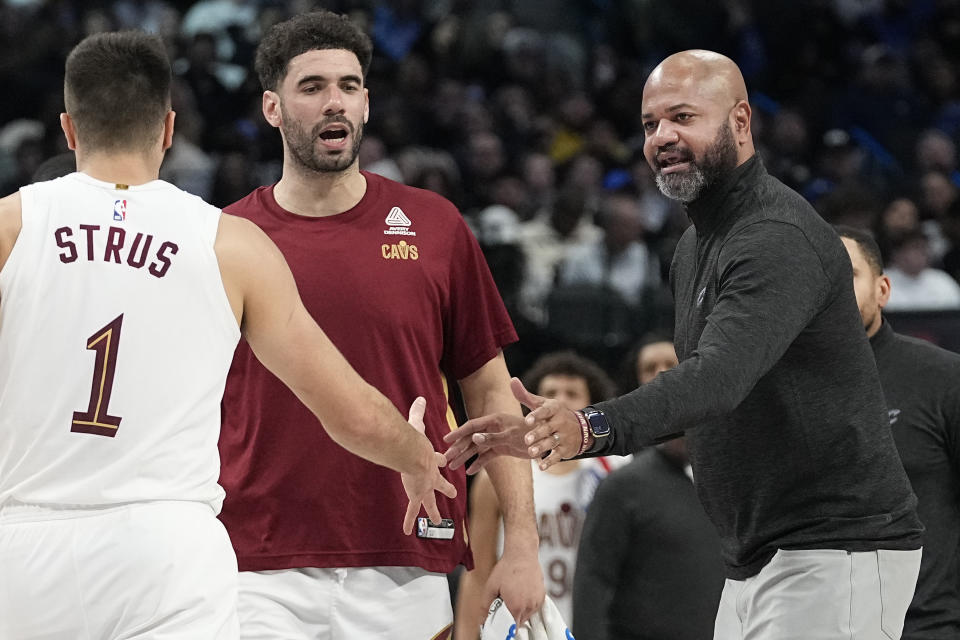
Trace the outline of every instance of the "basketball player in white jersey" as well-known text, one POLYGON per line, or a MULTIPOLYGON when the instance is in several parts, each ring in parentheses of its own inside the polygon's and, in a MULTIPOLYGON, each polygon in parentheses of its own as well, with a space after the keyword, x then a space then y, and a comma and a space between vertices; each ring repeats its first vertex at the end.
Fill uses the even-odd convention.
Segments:
MULTIPOLYGON (((335 440, 349 451, 401 472, 410 503, 403 526, 408 534, 421 507, 439 523, 434 490, 454 498, 455 490, 438 472, 443 457, 350 367, 303 308, 292 277, 278 250, 256 226, 219 210, 157 178, 164 152, 171 144, 174 116, 169 103, 170 67, 160 38, 132 32, 94 35, 80 43, 67 59, 62 127, 80 172, 48 182, 33 184, 0 201, 0 639, 88 640, 113 638, 236 639, 236 561, 224 528, 216 517, 222 502, 217 449, 221 396, 234 348, 242 333, 260 359, 317 415, 335 440)), ((423 401, 412 407, 410 421, 422 427, 423 401)))

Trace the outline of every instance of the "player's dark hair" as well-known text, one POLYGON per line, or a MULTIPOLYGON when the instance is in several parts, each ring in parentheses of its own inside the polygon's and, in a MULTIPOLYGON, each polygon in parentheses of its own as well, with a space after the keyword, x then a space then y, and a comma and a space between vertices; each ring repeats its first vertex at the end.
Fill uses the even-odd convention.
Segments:
POLYGON ((289 63, 293 58, 312 50, 342 49, 353 52, 360 63, 365 79, 371 63, 373 46, 368 35, 346 16, 322 10, 297 15, 272 27, 262 39, 256 51, 255 69, 264 90, 275 91, 286 75, 289 63))
POLYGON ((855 227, 844 225, 837 225, 834 227, 840 238, 847 238, 854 241, 857 245, 866 261, 875 275, 882 275, 884 266, 881 251, 877 242, 873 235, 870 231, 855 227))
POLYGON ((527 389, 535 394, 544 377, 551 375, 560 375, 581 378, 585 380, 590 397, 590 402, 595 403, 608 399, 614 394, 615 386, 607 374, 595 363, 589 359, 579 355, 572 351, 561 351, 546 354, 537 359, 523 377, 523 382, 527 389))
POLYGON ((162 40, 157 36, 137 31, 97 33, 84 39, 71 51, 66 61, 64 88, 64 99, 66 110, 73 120, 79 141, 87 148, 99 150, 144 149, 155 143, 170 107, 171 68, 162 40))

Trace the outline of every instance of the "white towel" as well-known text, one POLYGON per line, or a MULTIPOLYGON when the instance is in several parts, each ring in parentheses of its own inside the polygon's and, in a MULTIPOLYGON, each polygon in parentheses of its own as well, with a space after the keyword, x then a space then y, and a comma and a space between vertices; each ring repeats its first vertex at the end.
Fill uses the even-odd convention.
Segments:
POLYGON ((500 598, 496 598, 491 605, 488 615, 481 629, 481 640, 574 640, 574 636, 567 626, 553 601, 547 596, 540 610, 534 613, 531 618, 518 629, 514 619, 500 598))

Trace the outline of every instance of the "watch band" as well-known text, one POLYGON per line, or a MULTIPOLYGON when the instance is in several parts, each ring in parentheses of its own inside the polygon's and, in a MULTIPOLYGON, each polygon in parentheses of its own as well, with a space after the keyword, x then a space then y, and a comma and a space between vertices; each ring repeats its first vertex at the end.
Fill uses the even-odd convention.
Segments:
POLYGON ((582 411, 574 411, 574 414, 577 418, 581 426, 582 440, 581 445, 576 455, 578 456, 582 454, 587 450, 589 442, 589 426, 586 417, 582 411))

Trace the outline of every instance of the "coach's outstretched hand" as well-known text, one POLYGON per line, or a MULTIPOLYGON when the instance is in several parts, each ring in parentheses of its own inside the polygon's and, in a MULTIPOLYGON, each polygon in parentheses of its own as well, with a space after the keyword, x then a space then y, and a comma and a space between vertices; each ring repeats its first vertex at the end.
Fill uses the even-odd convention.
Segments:
MULTIPOLYGON (((401 473, 401 480, 409 501, 403 523, 403 532, 409 536, 413 531, 415 522, 422 506, 433 524, 440 524, 441 516, 436 501, 435 490, 452 499, 457 496, 457 489, 440 474, 439 469, 446 465, 446 458, 442 453, 434 451, 430 444, 432 460, 421 473, 401 473)), ((426 401, 423 397, 417 397, 409 409, 408 422, 422 434, 426 433, 423 418, 425 413, 426 401)))
POLYGON ((560 401, 535 395, 526 389, 518 378, 511 378, 511 390, 515 398, 532 411, 525 418, 503 413, 492 414, 467 421, 458 429, 444 436, 444 441, 451 445, 444 454, 451 470, 461 466, 474 455, 479 456, 467 469, 468 474, 475 474, 491 460, 502 455, 524 458, 540 459, 539 467, 544 470, 565 458, 571 458, 579 452, 582 442, 582 434, 579 421, 572 411, 564 407, 560 401))

